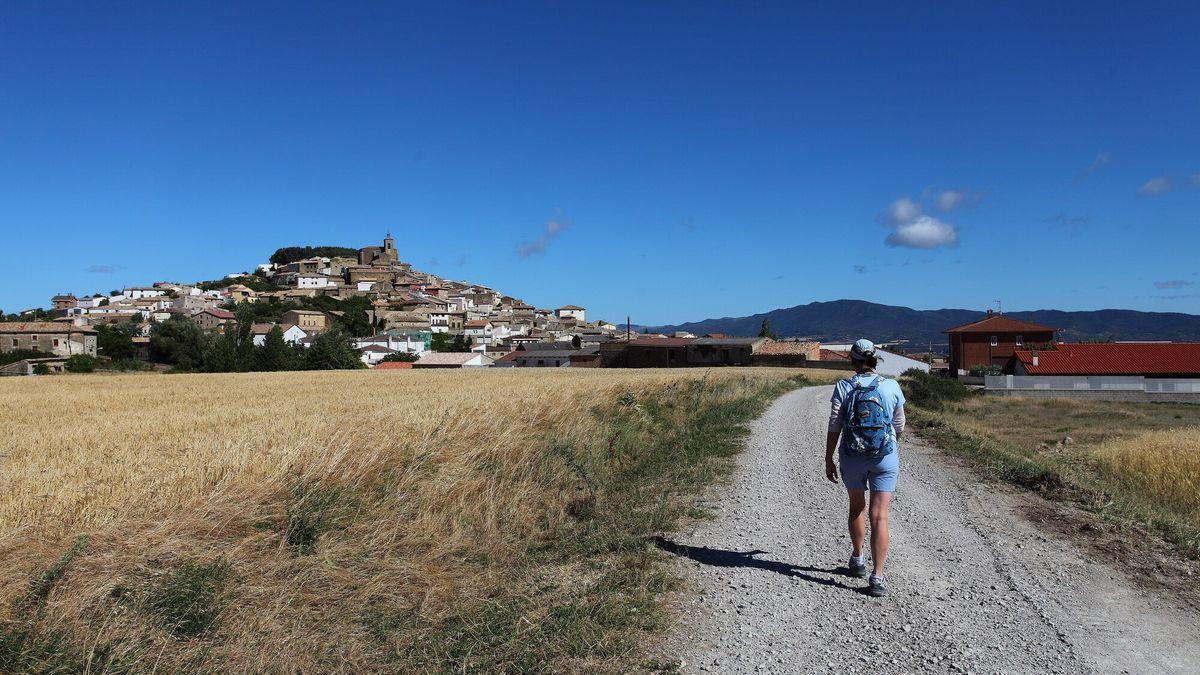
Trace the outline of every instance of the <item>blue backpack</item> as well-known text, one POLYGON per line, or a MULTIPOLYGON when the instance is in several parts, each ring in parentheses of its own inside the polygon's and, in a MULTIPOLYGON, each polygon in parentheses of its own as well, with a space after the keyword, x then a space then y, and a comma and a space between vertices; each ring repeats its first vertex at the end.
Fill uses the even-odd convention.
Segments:
POLYGON ((870 384, 865 386, 856 379, 852 380, 853 387, 844 400, 842 406, 844 418, 843 449, 849 454, 873 458, 881 458, 896 450, 896 440, 892 426, 892 415, 889 411, 878 388, 881 378, 877 376, 870 384))

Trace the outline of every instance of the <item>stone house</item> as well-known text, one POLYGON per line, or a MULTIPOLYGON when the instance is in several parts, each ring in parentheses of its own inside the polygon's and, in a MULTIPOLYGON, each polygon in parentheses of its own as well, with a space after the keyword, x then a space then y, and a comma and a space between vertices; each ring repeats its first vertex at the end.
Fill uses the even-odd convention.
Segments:
POLYGON ((70 356, 76 354, 96 355, 96 330, 89 326, 77 326, 69 322, 0 322, 0 353, 22 350, 42 352, 56 356, 70 356))
POLYGON ((302 330, 310 334, 323 331, 328 328, 328 318, 323 312, 312 310, 289 310, 282 313, 280 321, 283 324, 294 324, 302 330))
POLYGON ((236 319, 235 315, 227 310, 215 309, 206 309, 192 315, 191 318, 202 330, 224 333, 227 325, 235 323, 236 319))

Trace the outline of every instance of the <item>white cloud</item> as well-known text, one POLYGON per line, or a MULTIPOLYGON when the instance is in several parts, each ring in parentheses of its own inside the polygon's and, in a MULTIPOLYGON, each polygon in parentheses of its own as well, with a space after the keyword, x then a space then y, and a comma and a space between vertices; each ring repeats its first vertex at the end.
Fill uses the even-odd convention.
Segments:
POLYGON ((1160 176, 1147 181, 1140 186, 1137 192, 1138 196, 1146 197, 1161 194, 1167 191, 1171 188, 1171 184, 1170 179, 1165 176, 1160 176))
POLYGON ((911 199, 907 197, 903 197, 893 202, 881 216, 881 220, 886 224, 896 226, 912 222, 921 215, 922 210, 921 206, 911 199))
POLYGON ((886 238, 885 243, 890 246, 923 249, 934 249, 940 247, 954 247, 958 241, 957 228, 953 225, 928 216, 919 216, 909 222, 898 225, 892 233, 886 238))
POLYGON ((1077 176, 1077 180, 1081 180, 1089 176, 1097 170, 1111 162, 1111 155, 1105 151, 1101 151, 1097 153, 1096 157, 1091 164, 1080 172, 1077 176))
POLYGON ((960 206, 965 202, 967 197, 964 192, 957 190, 945 190, 936 196, 934 203, 937 208, 944 212, 949 212, 960 206))
POLYGON ((536 255, 544 254, 546 248, 552 240, 571 225, 571 221, 563 217, 561 212, 546 221, 542 232, 535 240, 521 243, 517 248, 516 252, 518 257, 524 259, 536 255))
POLYGON ((1177 289, 1187 287, 1192 285, 1192 282, 1185 280, 1180 280, 1176 279, 1174 280, 1170 280, 1154 282, 1154 287, 1158 289, 1177 289))

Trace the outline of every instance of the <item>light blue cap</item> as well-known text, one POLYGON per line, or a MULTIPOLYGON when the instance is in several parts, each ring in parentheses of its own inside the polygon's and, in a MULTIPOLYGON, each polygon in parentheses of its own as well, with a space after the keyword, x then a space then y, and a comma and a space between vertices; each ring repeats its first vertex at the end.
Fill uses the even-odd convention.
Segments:
POLYGON ((874 344, 870 341, 866 339, 860 339, 853 343, 850 353, 851 358, 857 360, 864 360, 868 357, 874 356, 876 349, 874 344))

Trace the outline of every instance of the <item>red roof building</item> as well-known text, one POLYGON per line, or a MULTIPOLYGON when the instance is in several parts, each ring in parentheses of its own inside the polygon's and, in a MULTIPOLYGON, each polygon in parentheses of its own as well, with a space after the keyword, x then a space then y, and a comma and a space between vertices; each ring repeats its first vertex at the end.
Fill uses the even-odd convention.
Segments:
POLYGON ((975 366, 990 367, 1003 367, 1017 350, 1032 346, 1052 344, 1058 329, 994 314, 989 310, 986 316, 980 320, 943 331, 949 336, 950 355, 949 362, 950 373, 954 375, 965 375, 975 366))
POLYGON ((1200 377, 1200 343, 1101 343, 1069 344, 1061 343, 1048 350, 1019 350, 1015 352, 1005 371, 1017 375, 1091 376, 1128 376, 1194 378, 1200 377))
POLYGON ((410 370, 414 367, 412 362, 392 361, 384 361, 373 366, 373 370, 410 370))

